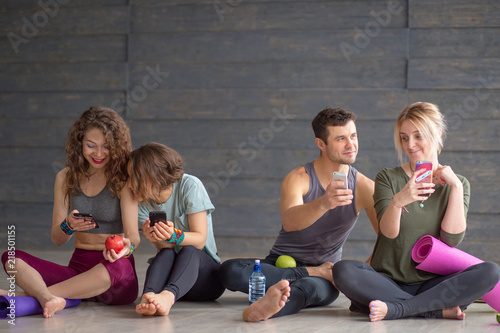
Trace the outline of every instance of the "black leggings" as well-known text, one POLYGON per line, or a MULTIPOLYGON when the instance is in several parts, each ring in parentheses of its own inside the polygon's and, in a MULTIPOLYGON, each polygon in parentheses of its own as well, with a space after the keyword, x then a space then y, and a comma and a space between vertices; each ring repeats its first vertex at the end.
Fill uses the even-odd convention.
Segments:
POLYGON ((172 249, 163 249, 159 251, 147 270, 143 294, 148 292, 159 293, 164 290, 172 292, 175 296, 175 300, 198 301, 213 301, 220 297, 225 290, 219 279, 219 269, 220 265, 216 262, 206 253, 192 246, 185 246, 177 253, 172 249))
POLYGON ((410 285, 399 283, 377 272, 369 265, 363 262, 348 260, 343 260, 334 264, 333 271, 334 280, 338 289, 347 296, 358 310, 365 313, 369 313, 369 303, 374 300, 380 300, 386 303, 389 309, 384 319, 394 319, 417 315, 430 318, 442 318, 442 309, 451 308, 457 306, 464 308, 494 288, 500 278, 500 269, 496 263, 486 262, 472 266, 460 272, 450 275, 437 277, 420 284, 410 285))
MULTIPOLYGON (((305 307, 325 306, 331 303, 337 299, 339 292, 330 281, 320 277, 311 277, 302 263, 298 262, 297 265, 302 267, 288 268, 279 268, 274 265, 278 256, 271 255, 261 261, 262 271, 266 278, 266 289, 277 283, 281 280, 285 279, 290 281, 291 291, 290 296, 285 306, 277 313, 272 317, 277 317, 296 313, 305 307)), ((232 291, 238 291, 248 293, 249 284, 248 280, 253 270, 255 259, 245 259, 233 259, 225 261, 221 266, 220 271, 221 281, 226 288, 232 291)))

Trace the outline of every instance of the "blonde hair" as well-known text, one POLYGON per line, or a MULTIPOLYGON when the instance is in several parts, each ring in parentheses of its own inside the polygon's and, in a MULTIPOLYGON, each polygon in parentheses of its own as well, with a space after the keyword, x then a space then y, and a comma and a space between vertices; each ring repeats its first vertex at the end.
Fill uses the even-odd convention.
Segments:
POLYGON ((396 122, 394 134, 394 141, 400 162, 403 163, 403 155, 402 140, 400 136, 401 125, 406 120, 410 121, 419 131, 422 136, 431 142, 434 147, 436 147, 438 154, 440 154, 446 137, 447 129, 447 125, 445 120, 437 105, 426 102, 416 102, 406 107, 399 116, 396 122))

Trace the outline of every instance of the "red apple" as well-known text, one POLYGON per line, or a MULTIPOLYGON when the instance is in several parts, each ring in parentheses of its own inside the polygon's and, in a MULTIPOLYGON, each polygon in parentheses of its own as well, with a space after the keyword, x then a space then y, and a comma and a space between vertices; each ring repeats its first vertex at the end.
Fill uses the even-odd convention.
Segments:
POLYGON ((111 251, 109 250, 114 249, 116 253, 119 253, 123 248, 123 240, 120 236, 116 235, 111 235, 106 239, 105 244, 106 250, 111 251))

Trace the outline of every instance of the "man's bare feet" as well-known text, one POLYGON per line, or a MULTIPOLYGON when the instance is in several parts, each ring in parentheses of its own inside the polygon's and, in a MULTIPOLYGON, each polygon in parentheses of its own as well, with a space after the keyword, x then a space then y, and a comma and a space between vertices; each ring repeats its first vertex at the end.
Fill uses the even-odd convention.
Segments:
POLYGON ((370 321, 374 322, 383 320, 387 314, 388 308, 386 303, 378 300, 376 300, 369 303, 370 314, 369 317, 370 321))
POLYGON ((165 290, 158 294, 156 294, 148 295, 147 297, 150 303, 154 305, 156 308, 156 314, 162 316, 166 316, 168 315, 171 308, 175 302, 175 298, 174 294, 169 291, 165 290))
POLYGON ((324 278, 333 283, 332 270, 334 264, 330 262, 326 262, 321 265, 316 267, 306 267, 307 270, 310 276, 316 276, 324 278))
POLYGON ((461 309, 459 306, 458 306, 450 308, 444 309, 443 310, 443 318, 447 319, 451 319, 464 320, 466 315, 461 309))
POLYGON ((287 300, 290 295, 290 285, 288 280, 282 280, 269 288, 264 296, 246 308, 243 312, 243 319, 248 322, 254 322, 266 320, 278 312, 284 307, 287 300))
POLYGON ((147 316, 151 316, 155 315, 157 311, 156 307, 152 302, 151 304, 150 297, 155 294, 151 292, 148 293, 144 294, 143 294, 141 298, 141 302, 136 306, 136 312, 143 315, 147 316))
POLYGON ((51 318, 55 313, 64 309, 66 305, 66 300, 63 298, 52 295, 48 294, 50 295, 44 295, 37 298, 43 310, 43 314, 45 318, 51 318))

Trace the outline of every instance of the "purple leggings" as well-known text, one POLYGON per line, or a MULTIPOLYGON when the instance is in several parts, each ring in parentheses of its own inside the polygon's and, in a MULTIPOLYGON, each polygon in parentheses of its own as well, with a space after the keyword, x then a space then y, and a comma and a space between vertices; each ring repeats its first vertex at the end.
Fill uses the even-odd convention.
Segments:
MULTIPOLYGON (((111 280, 111 286, 107 291, 97 296, 98 300, 106 304, 117 305, 131 304, 135 301, 138 295, 138 283, 133 256, 126 258, 122 258, 112 263, 103 258, 102 251, 92 251, 79 249, 75 249, 68 266, 64 266, 57 264, 38 258, 20 250, 16 250, 15 257, 23 260, 30 266, 40 273, 46 285, 50 286, 64 281, 89 270, 101 262, 109 273, 111 280)), ((4 270, 8 257, 8 252, 4 252, 1 259, 4 270)))

